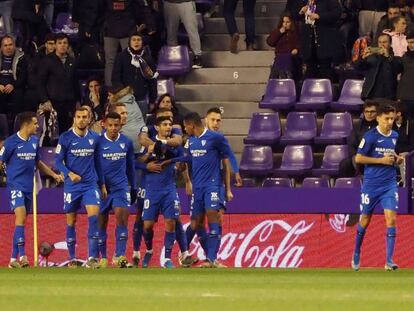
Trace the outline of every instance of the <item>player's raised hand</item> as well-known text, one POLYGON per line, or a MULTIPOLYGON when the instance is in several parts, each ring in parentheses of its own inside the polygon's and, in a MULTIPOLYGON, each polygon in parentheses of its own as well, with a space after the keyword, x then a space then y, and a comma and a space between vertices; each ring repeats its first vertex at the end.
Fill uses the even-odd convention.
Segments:
POLYGON ((52 176, 56 183, 59 184, 64 182, 64 176, 61 174, 55 174, 52 176))
POLYGON ((76 183, 81 181, 81 177, 78 175, 72 172, 68 172, 70 173, 68 175, 72 182, 76 183))
POLYGON ((394 165, 396 159, 394 155, 385 155, 382 159, 382 164, 387 165, 392 165, 390 166, 394 165))
POLYGON ((404 161, 404 156, 399 155, 395 154, 395 160, 398 165, 401 165, 404 161))
POLYGON ((152 161, 146 164, 148 165, 146 167, 149 172, 158 173, 160 173, 162 170, 162 163, 160 164, 161 163, 156 163, 156 161, 152 161))

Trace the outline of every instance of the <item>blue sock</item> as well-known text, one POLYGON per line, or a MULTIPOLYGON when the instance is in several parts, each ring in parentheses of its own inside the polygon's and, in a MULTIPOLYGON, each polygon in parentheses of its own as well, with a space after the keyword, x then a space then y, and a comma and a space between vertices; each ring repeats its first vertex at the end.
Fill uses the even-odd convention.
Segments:
POLYGON ((216 253, 218 254, 218 253, 220 249, 221 244, 222 232, 222 227, 220 224, 219 229, 218 241, 216 253))
POLYGON ((196 231, 198 238, 199 242, 205 253, 205 254, 207 258, 208 248, 208 241, 209 237, 208 236, 205 228, 204 227, 202 228, 198 228, 196 231))
POLYGON ((185 235, 186 234, 187 245, 187 249, 190 249, 190 245, 194 237, 196 232, 195 231, 191 226, 191 223, 186 229, 185 235))
POLYGON ((207 259, 208 259, 212 262, 214 262, 217 258, 217 254, 219 239, 219 229, 220 225, 217 223, 209 223, 209 229, 208 244, 207 259))
POLYGON ((97 214, 92 216, 88 217, 88 225, 89 223, 88 230, 88 256, 94 258, 98 258, 98 245, 99 235, 98 222, 98 218, 97 214))
POLYGON ((13 240, 13 245, 12 258, 16 258, 16 260, 19 255, 21 256, 25 256, 25 233, 24 226, 20 225, 16 225, 15 228, 13 240))
POLYGON ((152 250, 153 246, 153 237, 154 233, 153 230, 148 231, 144 230, 143 231, 144 240, 147 250, 152 250))
POLYGON ((107 258, 107 232, 106 228, 103 228, 99 229, 99 230, 98 249, 100 253, 102 258, 107 258))
POLYGON ((173 249, 174 242, 176 238, 176 233, 174 232, 165 232, 164 244, 165 250, 165 258, 167 259, 171 259, 172 247, 173 249))
POLYGON ((188 246, 186 234, 184 231, 182 224, 180 221, 178 221, 176 222, 175 233, 175 237, 179 245, 179 246, 181 253, 188 251, 188 246))
POLYGON ((115 234, 116 238, 116 245, 115 256, 117 257, 121 256, 125 256, 126 250, 127 241, 128 237, 128 228, 125 226, 116 226, 115 234))
POLYGON ((143 222, 141 221, 137 222, 135 222, 133 228, 133 250, 135 251, 139 251, 140 249, 141 242, 143 233, 143 222))
POLYGON ((66 228, 66 241, 68 249, 69 255, 69 259, 71 260, 76 258, 75 255, 76 237, 76 233, 75 228, 76 227, 67 225, 66 228))
POLYGON ((392 258, 394 253, 395 240, 396 236, 396 228, 394 227, 389 227, 391 228, 387 228, 386 235, 386 261, 387 263, 391 263, 393 262, 392 258))
POLYGON ((356 238, 355 241, 354 253, 358 255, 360 254, 360 251, 363 241, 366 230, 366 228, 363 228, 359 223, 357 226, 356 238))

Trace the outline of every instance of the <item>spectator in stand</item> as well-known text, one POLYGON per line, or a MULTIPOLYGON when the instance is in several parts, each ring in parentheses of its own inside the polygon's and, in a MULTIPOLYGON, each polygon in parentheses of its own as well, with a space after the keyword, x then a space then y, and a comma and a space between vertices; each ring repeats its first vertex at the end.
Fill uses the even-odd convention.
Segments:
POLYGON ((297 26, 299 26, 301 21, 302 21, 302 15, 299 14, 299 13, 305 2, 302 0, 287 0, 285 8, 285 12, 289 12, 297 26))
POLYGON ((363 167, 356 164, 355 160, 355 156, 357 152, 360 143, 365 133, 369 130, 377 126, 376 116, 378 104, 376 101, 366 101, 363 106, 363 114, 362 118, 357 121, 354 125, 351 133, 347 140, 347 143, 349 152, 349 156, 341 161, 340 164, 339 175, 342 177, 352 177, 360 174, 363 167))
MULTIPOLYGON (((377 30, 377 26, 382 17, 386 14, 388 8, 389 2, 388 0, 360 0, 359 7, 360 11, 359 12, 359 37, 367 36, 371 36, 372 38, 376 38, 378 33, 377 30)), ((380 32, 382 32, 382 28, 380 32)))
POLYGON ((76 0, 73 2, 72 15, 72 21, 79 24, 79 38, 81 47, 85 42, 92 43, 99 43, 100 39, 100 31, 103 25, 104 19, 103 19, 105 11, 105 0, 76 0))
POLYGON ((408 24, 407 29, 407 33, 410 33, 414 31, 414 1, 411 1, 411 3, 409 3, 409 9, 407 13, 405 15, 408 24))
POLYGON ((195 2, 191 0, 164 0, 164 14, 167 32, 167 44, 170 46, 174 46, 178 45, 177 36, 180 21, 183 23, 188 35, 190 46, 194 54, 193 63, 192 68, 202 68, 201 56, 202 56, 200 36, 199 36, 195 2))
POLYGON ((401 101, 407 116, 410 120, 414 121, 414 92, 413 88, 414 74, 414 31, 408 34, 406 39, 407 41, 408 50, 407 51, 402 58, 402 74, 398 85, 397 92, 397 97, 399 101, 401 101))
POLYGON ((12 10, 13 0, 0 0, 0 12, 2 16, 5 30, 6 35, 7 34, 12 34, 13 32, 13 28, 12 19, 11 14, 12 16, 12 10))
POLYGON ((101 133, 103 128, 102 125, 102 119, 97 119, 95 114, 91 107, 88 105, 82 105, 82 107, 84 107, 88 110, 89 114, 89 124, 88 126, 90 130, 98 134, 99 136, 101 133))
POLYGON ((90 107, 93 115, 94 120, 101 120, 104 118, 107 98, 107 92, 103 86, 102 88, 101 80, 97 77, 90 77, 87 82, 87 90, 85 96, 81 105, 90 107))
POLYGON ((395 100, 397 87, 397 77, 401 70, 401 65, 400 58, 394 56, 391 46, 391 37, 387 34, 381 34, 378 39, 378 48, 369 47, 365 50, 361 58, 355 64, 358 69, 367 70, 366 77, 363 86, 361 97, 363 100, 368 99, 376 99, 381 98, 395 100))
POLYGON ((145 124, 143 116, 141 111, 136 101, 131 87, 128 86, 124 88, 116 88, 114 87, 108 91, 109 104, 109 111, 112 111, 113 108, 118 105, 125 106, 127 110, 128 114, 127 122, 122 128, 122 133, 133 141, 134 149, 134 153, 139 153, 141 145, 138 142, 138 135, 140 130, 145 124))
POLYGON ((151 13, 151 9, 145 0, 107 0, 106 5, 104 23, 104 35, 105 67, 105 83, 108 87, 112 85, 112 72, 119 45, 125 50, 128 46, 130 33, 135 30, 140 32, 146 29, 149 35, 154 34, 156 28, 155 26, 155 22, 151 13))
POLYGON ((299 50, 299 37, 293 19, 289 13, 283 13, 276 28, 272 30, 266 41, 268 45, 275 48, 275 57, 269 79, 285 78, 294 78, 296 71, 297 57, 299 50))
POLYGON ((392 20, 392 24, 393 26, 391 31, 385 30, 382 32, 390 35, 392 40, 391 45, 394 55, 400 57, 404 55, 407 50, 407 42, 405 33, 406 33, 407 26, 407 22, 405 18, 406 17, 401 16, 397 17, 392 20))
POLYGON ((49 29, 51 29, 53 20, 54 10, 54 0, 44 0, 44 8, 43 12, 46 24, 48 25, 49 29))
POLYGON ((341 35, 342 43, 345 50, 346 58, 349 59, 352 48, 355 41, 358 37, 358 9, 356 0, 339 0, 342 8, 342 12, 341 17, 338 24, 339 31, 341 35))
MULTIPOLYGON (((238 42, 240 37, 238 28, 236 23, 235 16, 235 11, 237 6, 238 0, 224 0, 223 13, 228 31, 231 37, 230 42, 230 53, 237 53, 238 46, 238 42)), ((245 23, 246 43, 246 50, 251 52, 254 48, 255 38, 255 10, 256 0, 243 0, 243 11, 245 23)))
POLYGON ((403 153, 406 154, 414 149, 414 135, 412 125, 412 121, 406 115, 404 107, 400 102, 395 105, 396 111, 396 117, 393 128, 398 134, 398 139, 396 147, 396 153, 399 154, 403 153))
POLYGON ((39 47, 36 54, 32 57, 28 63, 28 73, 27 86, 26 90, 24 94, 24 110, 36 112, 40 103, 40 96, 38 90, 38 83, 40 67, 43 60, 46 56, 55 52, 55 39, 54 34, 50 33, 45 36, 45 40, 44 44, 39 47))
POLYGON ((11 113, 13 116, 23 109, 23 94, 27 79, 27 63, 23 52, 17 48, 14 40, 11 36, 7 35, 0 40, 0 113, 11 113))
POLYGON ((72 125, 73 114, 76 104, 80 99, 78 81, 76 75, 76 70, 75 59, 68 55, 69 45, 68 37, 64 34, 60 33, 55 36, 55 40, 56 48, 55 52, 50 54, 43 58, 39 65, 38 85, 38 89, 40 100, 43 105, 48 104, 57 112, 58 123, 60 132, 67 131, 72 125))
POLYGON ((394 3, 389 5, 387 12, 387 14, 382 17, 379 22, 377 28, 376 33, 374 37, 374 42, 378 42, 378 37, 386 30, 391 31, 392 27, 393 27, 392 20, 397 17, 401 16, 400 6, 394 3))
POLYGON ((302 58, 306 65, 306 78, 328 78, 333 80, 334 76, 332 65, 332 59, 336 56, 335 54, 338 50, 339 43, 336 24, 341 15, 341 8, 337 0, 308 0, 307 4, 301 8, 299 14, 303 16, 301 31, 301 43, 300 50, 302 58))
POLYGON ((162 109, 166 109, 173 112, 173 127, 176 127, 182 130, 183 130, 183 116, 179 113, 174 97, 169 94, 170 93, 166 93, 162 95, 161 95, 157 101, 155 109, 156 109, 156 112, 149 117, 148 118, 146 122, 147 126, 154 125, 155 125, 156 115, 158 111, 162 109))

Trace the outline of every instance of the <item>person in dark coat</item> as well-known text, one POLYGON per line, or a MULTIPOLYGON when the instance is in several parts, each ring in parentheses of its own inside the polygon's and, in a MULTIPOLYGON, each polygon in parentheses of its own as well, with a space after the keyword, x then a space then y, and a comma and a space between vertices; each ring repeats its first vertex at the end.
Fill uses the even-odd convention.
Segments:
POLYGON ((303 16, 301 31, 301 45, 300 50, 302 58, 306 66, 305 78, 328 78, 332 80, 334 76, 332 65, 332 61, 339 49, 340 44, 336 24, 341 15, 341 8, 337 0, 308 0, 308 4, 301 8, 299 14, 303 16))
POLYGON ((397 97, 404 107, 408 118, 414 121, 414 90, 413 86, 414 76, 414 31, 408 34, 406 39, 408 46, 407 45, 408 50, 403 56, 401 60, 402 64, 402 74, 398 85, 397 92, 397 97))
POLYGON ((127 48, 117 55, 112 74, 112 85, 115 87, 122 87, 131 86, 134 91, 134 95, 144 117, 145 117, 149 110, 149 105, 153 106, 156 100, 157 94, 157 77, 156 66, 152 59, 149 49, 144 46, 142 36, 138 33, 134 31, 129 38, 129 46, 127 48))
POLYGON ((401 16, 400 6, 394 3, 389 5, 387 12, 387 14, 382 17, 379 22, 377 28, 374 39, 374 42, 378 42, 378 37, 383 33, 384 30, 392 31, 390 30, 394 27, 392 22, 394 18, 401 16))
POLYGON ((381 98, 395 100, 397 88, 397 77, 402 69, 400 58, 394 56, 391 46, 391 37, 386 34, 381 34, 378 39, 378 48, 376 49, 370 47, 365 50, 361 58, 355 64, 358 69, 363 70, 367 70, 366 77, 363 86, 361 97, 363 100, 368 99, 376 99, 381 98))
POLYGON ((81 47, 86 43, 100 43, 100 30, 102 29, 104 21, 105 5, 105 0, 73 0, 72 17, 72 21, 79 24, 79 38, 81 47))
POLYGON ((72 120, 73 114, 76 104, 80 99, 78 81, 76 75, 76 66, 74 58, 68 55, 69 44, 68 37, 64 34, 60 33, 55 36, 56 52, 46 56, 42 61, 40 67, 38 89, 39 94, 42 105, 47 107, 51 105, 57 113, 59 128, 59 132, 67 131, 72 125, 72 120))

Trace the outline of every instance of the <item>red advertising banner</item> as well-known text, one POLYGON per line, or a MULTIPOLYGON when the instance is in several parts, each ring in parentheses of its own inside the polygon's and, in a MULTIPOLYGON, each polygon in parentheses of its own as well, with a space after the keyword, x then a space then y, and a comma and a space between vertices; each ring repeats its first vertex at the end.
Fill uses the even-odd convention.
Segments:
MULTIPOLYGON (((225 216, 222 241, 219 253, 219 260, 230 267, 294 268, 339 267, 350 267, 355 235, 355 225, 359 217, 355 215, 319 215, 269 214, 234 214, 225 216)), ((55 249, 49 258, 49 265, 64 266, 67 258, 67 252, 65 240, 65 215, 38 215, 39 242, 46 241, 54 245, 55 249)), ((385 260, 385 225, 383 216, 374 216, 366 235, 362 251, 361 263, 363 267, 383 267, 385 260)), ((414 267, 414 238, 412 226, 412 216, 399 216, 397 220, 397 236, 395 260, 401 267, 414 267)), ((14 227, 14 215, 0 215, 0 266, 7 265, 11 251, 11 244, 14 227)), ((77 226, 77 257, 83 259, 87 257, 87 219, 85 215, 79 215, 77 226)), ((155 229, 153 266, 160 266, 163 260, 164 225, 161 218, 155 229)), ((26 252, 33 263, 33 245, 32 218, 29 217, 26 229, 26 252)), ((108 255, 111 259, 114 249, 114 219, 111 215, 108 230, 108 255)), ((204 254, 195 237, 192 243, 190 252, 203 260, 204 254)), ((127 253, 129 257, 132 253, 132 215, 130 221, 130 232, 127 253)), ((178 246, 176 243, 173 255, 175 263, 177 258, 178 246)), ((182 216, 183 223, 188 226, 188 216, 182 216)), ((142 241, 141 251, 142 255, 146 246, 142 241)), ((40 261, 43 266, 46 262, 40 257, 40 261)))

